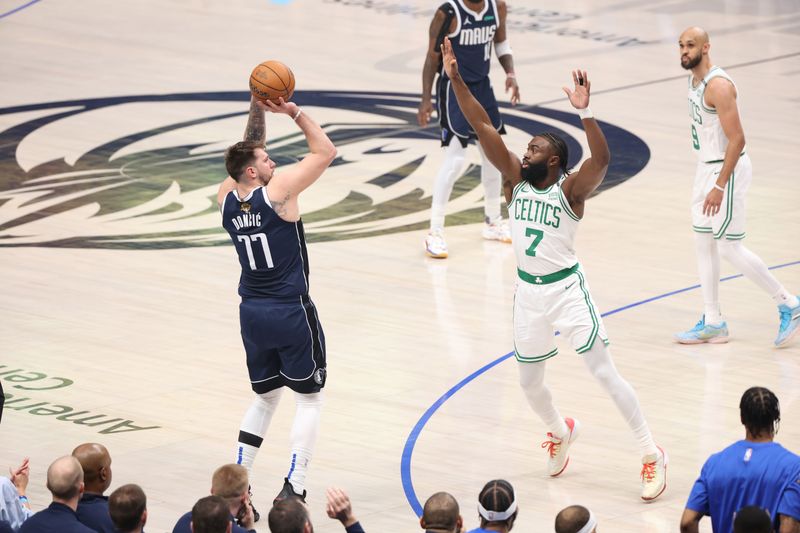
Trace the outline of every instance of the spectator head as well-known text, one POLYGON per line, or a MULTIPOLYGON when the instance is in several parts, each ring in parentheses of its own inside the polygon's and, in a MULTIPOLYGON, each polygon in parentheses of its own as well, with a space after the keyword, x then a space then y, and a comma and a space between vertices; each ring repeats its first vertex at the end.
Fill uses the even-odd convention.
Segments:
POLYGON ((120 533, 136 533, 141 532, 147 520, 146 497, 144 492, 141 487, 135 484, 126 484, 118 488, 111 493, 108 502, 109 514, 114 525, 120 533))
POLYGON ((733 533, 771 533, 773 530, 772 521, 769 514, 766 510, 756 506, 746 506, 737 511, 734 521, 733 528, 733 533))
POLYGON ((313 533, 313 527, 310 520, 306 506, 299 498, 287 498, 275 502, 268 516, 268 525, 271 533, 313 533))
POLYGON ((752 387, 743 394, 740 403, 740 418, 748 434, 754 438, 767 438, 772 439, 777 431, 780 418, 780 409, 778 400, 774 393, 763 387, 752 387))
POLYGON ((47 471, 47 488, 52 494, 54 502, 63 503, 75 509, 78 501, 84 490, 83 475, 83 471, 78 460, 71 456, 64 456, 55 460, 49 467, 47 471))
POLYGON ((102 495, 109 487, 112 480, 111 463, 111 459, 107 449, 103 445, 96 443, 85 443, 76 447, 72 452, 72 456, 76 458, 80 463, 84 473, 85 492, 102 495))
POLYGON ((198 500, 192 509, 191 514, 191 529, 193 533, 230 533, 232 528, 232 523, 227 502, 222 497, 211 495, 198 500))
POLYGON ((596 530, 597 522, 593 514, 585 507, 578 505, 572 505, 561 510, 556 517, 555 522, 555 529, 556 533, 594 533, 596 530))
POLYGON ((423 510, 423 514, 420 520, 421 527, 426 530, 447 533, 457 533, 461 531, 463 523, 462 518, 459 513, 459 505, 455 498, 450 494, 446 492, 439 492, 432 495, 425 503, 423 510))
POLYGON ((478 510, 481 520, 481 528, 485 529, 489 526, 499 526, 504 527, 508 532, 512 529, 516 518, 518 514, 518 510, 514 490, 511 484, 505 480, 499 479, 488 482, 483 488, 479 495, 478 510))
POLYGON ((238 512, 241 506, 247 501, 249 484, 248 476, 246 468, 240 465, 234 464, 227 464, 218 468, 213 474, 212 479, 211 494, 223 498, 228 505, 229 513, 235 516, 238 512))

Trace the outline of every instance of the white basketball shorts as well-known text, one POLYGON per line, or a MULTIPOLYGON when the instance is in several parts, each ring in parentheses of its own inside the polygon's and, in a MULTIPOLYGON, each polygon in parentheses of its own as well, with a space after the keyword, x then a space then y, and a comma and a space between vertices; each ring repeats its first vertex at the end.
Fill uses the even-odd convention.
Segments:
POLYGON ((700 233, 711 233, 715 239, 724 238, 730 240, 744 239, 745 233, 746 211, 746 193, 752 181, 752 166, 749 157, 745 152, 740 158, 725 188, 719 212, 713 216, 703 215, 703 206, 706 196, 713 187, 722 167, 722 162, 704 163, 698 163, 693 189, 692 202, 692 222, 694 231, 700 233))

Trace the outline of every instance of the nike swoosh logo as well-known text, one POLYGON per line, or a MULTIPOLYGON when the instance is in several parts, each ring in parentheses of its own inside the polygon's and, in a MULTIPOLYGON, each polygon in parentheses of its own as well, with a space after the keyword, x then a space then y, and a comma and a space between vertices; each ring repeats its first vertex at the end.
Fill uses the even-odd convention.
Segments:
POLYGON ((574 282, 565 287, 565 290, 567 290, 577 282, 574 282))

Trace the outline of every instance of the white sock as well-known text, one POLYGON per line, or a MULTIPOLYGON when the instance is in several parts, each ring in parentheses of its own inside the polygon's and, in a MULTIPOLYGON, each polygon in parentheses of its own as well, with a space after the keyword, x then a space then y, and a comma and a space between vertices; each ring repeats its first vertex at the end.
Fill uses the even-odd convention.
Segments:
POLYGON ((439 230, 443 229, 444 225, 446 206, 449 200, 455 182, 460 174, 463 167, 466 155, 466 147, 463 147, 457 138, 453 138, 448 146, 444 147, 445 157, 435 180, 433 190, 431 212, 431 230, 439 230))
POLYGON ((704 302, 704 312, 706 324, 717 324, 723 321, 720 310, 719 295, 720 263, 717 243, 710 233, 695 233, 696 255, 701 286, 704 302))
POLYGON ((554 436, 558 438, 565 438, 569 433, 569 429, 564 420, 553 404, 552 396, 548 388, 544 383, 545 361, 533 363, 518 363, 519 373, 519 381, 531 407, 554 436))
POLYGON ((492 164, 487 158, 479 143, 478 147, 481 157, 481 179, 484 190, 484 199, 485 203, 484 210, 487 222, 493 222, 501 216, 501 178, 500 171, 492 165, 492 164))
POLYGON ((277 408, 283 388, 279 388, 272 391, 259 395, 254 398, 241 421, 236 453, 236 463, 246 467, 252 484, 252 465, 268 428, 273 415, 277 408))
POLYGON ((598 340, 591 349, 583 354, 584 360, 590 371, 610 395, 626 422, 633 431, 634 435, 638 442, 643 456, 657 453, 657 448, 641 410, 639 402, 635 392, 629 383, 623 379, 615 367, 608 348, 598 340))
POLYGON ((719 246, 720 254, 747 278, 768 293, 778 305, 784 304, 793 307, 798 305, 798 298, 786 290, 769 270, 764 262, 755 254, 743 245, 742 241, 719 240, 719 246))
POLYGON ((322 392, 308 394, 295 393, 296 405, 296 412, 290 436, 291 450, 291 460, 289 472, 286 476, 297 494, 302 494, 305 487, 305 480, 309 463, 311 459, 317 438, 320 422, 320 417, 323 400, 322 392))

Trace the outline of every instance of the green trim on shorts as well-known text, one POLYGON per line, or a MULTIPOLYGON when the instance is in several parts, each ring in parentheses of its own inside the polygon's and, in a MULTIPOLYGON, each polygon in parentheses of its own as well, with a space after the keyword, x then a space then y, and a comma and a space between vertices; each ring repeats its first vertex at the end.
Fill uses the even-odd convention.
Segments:
POLYGON ((544 355, 536 356, 531 356, 529 357, 520 355, 515 346, 515 357, 518 362, 525 363, 533 363, 540 362, 553 357, 558 353, 557 347, 550 352, 544 355))
POLYGON ((724 236, 727 229, 732 219, 733 213, 733 204, 735 172, 732 172, 730 179, 726 187, 728 196, 727 201, 727 209, 725 218, 718 232, 714 233, 714 238, 719 239, 724 236))
POLYGON ((517 272, 520 279, 534 285, 542 285, 551 284, 562 280, 579 271, 579 263, 577 263, 571 267, 546 275, 536 275, 530 274, 518 268, 517 267, 517 272))
POLYGON ((693 231, 697 232, 698 233, 712 233, 713 231, 714 230, 710 227, 702 227, 693 225, 692 227, 693 231))
POLYGON ((740 240, 744 239, 746 234, 745 233, 737 234, 732 234, 728 233, 730 234, 726 234, 725 238, 728 240, 740 240))
POLYGON ((570 217, 576 221, 580 222, 580 219, 574 212, 566 199, 562 189, 559 187, 559 201, 565 211, 570 217))
MULTIPOLYGON (((714 164, 723 163, 724 161, 724 159, 720 159, 716 160, 706 161, 702 162, 705 164, 714 164)), ((745 151, 742 151, 739 157, 741 157, 745 155, 745 151)))
POLYGON ((599 333, 599 321, 595 313, 594 307, 592 306, 590 296, 585 286, 585 279, 580 271, 576 271, 579 278, 579 286, 584 295, 584 299, 589 309, 591 319, 593 323, 592 330, 586 343, 582 346, 576 349, 577 354, 581 354, 591 349, 599 333))

